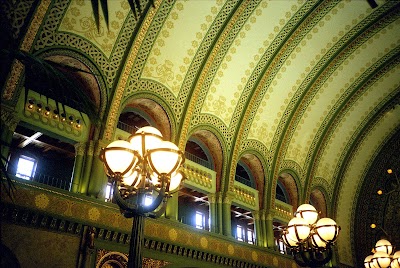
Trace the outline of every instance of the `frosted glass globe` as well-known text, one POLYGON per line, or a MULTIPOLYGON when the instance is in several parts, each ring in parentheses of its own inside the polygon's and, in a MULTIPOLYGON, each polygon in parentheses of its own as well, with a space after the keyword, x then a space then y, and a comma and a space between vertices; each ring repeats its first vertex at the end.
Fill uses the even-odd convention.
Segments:
POLYGON ((391 260, 388 253, 383 252, 379 251, 374 254, 372 259, 375 266, 375 267, 386 268, 390 266, 391 260))
POLYGON ((171 142, 167 141, 163 141, 159 143, 158 148, 148 152, 149 162, 154 170, 158 174, 171 174, 176 171, 179 166, 182 159, 181 155, 179 154, 179 150, 177 146, 171 142))
POLYGON ((308 223, 309 224, 313 224, 317 221, 318 217, 318 213, 315 208, 312 205, 308 204, 303 204, 299 206, 296 212, 296 217, 305 219, 308 223))
POLYGON ((138 160, 136 156, 133 152, 133 148, 129 142, 121 140, 117 140, 109 144, 104 151, 104 160, 108 166, 110 171, 114 174, 118 174, 122 176, 126 174, 130 174, 129 169, 134 167, 138 160))
POLYGON ((139 129, 129 138, 129 141, 132 145, 135 151, 136 150, 143 157, 147 150, 158 148, 159 144, 162 140, 162 136, 161 132, 157 129, 155 128, 150 126, 146 126, 139 129), (144 145, 145 152, 143 152, 143 150, 142 143, 144 139, 144 145), (143 134, 144 132, 144 138, 143 136, 142 132, 143 134))
POLYGON ((393 249, 393 247, 389 241, 385 239, 378 240, 375 246, 375 250, 378 251, 384 252, 390 255, 392 253, 393 249))
POLYGON ((327 218, 321 218, 316 224, 315 230, 317 232, 321 239, 327 242, 332 242, 336 240, 339 231, 338 227, 336 223, 333 219, 327 218))
POLYGON ((296 218, 291 219, 287 226, 288 234, 289 238, 296 242, 301 242, 306 239, 309 235, 311 230, 310 226, 306 220, 302 218, 298 218, 294 217, 296 218))

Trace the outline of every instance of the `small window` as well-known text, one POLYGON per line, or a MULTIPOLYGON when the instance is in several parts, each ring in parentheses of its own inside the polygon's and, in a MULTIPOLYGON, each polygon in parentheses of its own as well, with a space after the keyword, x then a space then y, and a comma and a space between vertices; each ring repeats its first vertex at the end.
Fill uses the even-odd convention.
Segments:
POLYGON ((250 244, 254 244, 254 233, 252 229, 248 229, 247 232, 247 242, 250 244))
POLYGON ((113 196, 113 192, 112 183, 110 182, 108 182, 106 187, 105 200, 107 202, 111 202, 113 196))
POLYGON ((17 177, 22 178, 28 180, 30 180, 34 175, 37 163, 38 162, 34 159, 23 155, 21 155, 18 161, 16 175, 17 177))
POLYGON ((238 225, 237 226, 236 230, 237 236, 237 240, 242 241, 244 241, 244 235, 242 226, 238 225))
POLYGON ((205 217, 204 213, 197 211, 196 212, 195 220, 196 222, 196 228, 199 229, 205 229, 205 217))

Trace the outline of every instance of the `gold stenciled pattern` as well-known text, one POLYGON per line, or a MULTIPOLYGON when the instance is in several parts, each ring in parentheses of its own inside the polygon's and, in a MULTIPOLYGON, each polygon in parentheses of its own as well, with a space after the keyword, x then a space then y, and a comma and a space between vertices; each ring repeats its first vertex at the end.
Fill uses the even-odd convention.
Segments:
MULTIPOLYGON (((256 18, 262 15, 262 10, 267 7, 267 2, 262 2, 261 4, 250 17, 248 21, 238 35, 227 52, 219 68, 207 94, 202 112, 207 113, 211 113, 219 118, 227 125, 229 125, 232 115, 247 81, 246 77, 248 77, 256 64, 256 62, 260 60, 262 53, 264 53, 265 49, 268 45, 268 41, 263 42, 263 46, 258 49, 258 53, 254 56, 247 69, 243 72, 241 72, 243 75, 236 85, 232 84, 233 88, 227 87, 227 81, 223 78, 227 76, 227 73, 231 73, 233 69, 229 67, 234 59, 235 59, 239 49, 241 48, 242 42, 245 38, 247 33, 251 30, 253 24, 255 24, 257 20, 256 18), (221 90, 222 86, 226 90, 221 90)), ((235 72, 239 69, 234 68, 235 72)))
MULTIPOLYGON (((66 31, 80 35, 90 40, 98 46, 107 57, 109 57, 113 49, 114 43, 115 45, 119 33, 126 17, 130 10, 129 2, 120 0, 113 0, 113 4, 108 6, 109 10, 109 29, 108 29, 103 17, 100 15, 100 26, 98 30, 92 12, 91 4, 89 1, 77 0, 72 0, 64 18, 60 26, 60 31, 66 31)), ((99 8, 99 14, 102 14, 101 8, 99 8)))
POLYGON ((221 1, 216 1, 216 6, 211 6, 211 15, 207 15, 200 27, 200 31, 194 34, 194 39, 190 41, 190 45, 185 45, 191 37, 188 37, 188 40, 183 39, 187 37, 175 37, 181 39, 181 48, 186 49, 186 54, 180 63, 173 58, 174 56, 180 59, 179 49, 177 49, 176 44, 171 48, 171 40, 179 33, 175 32, 174 26, 180 19, 184 20, 185 12, 186 7, 188 10, 192 7, 187 5, 196 5, 196 3, 185 2, 176 2, 175 6, 160 32, 153 49, 145 66, 143 72, 143 77, 147 77, 156 80, 165 85, 170 89, 175 96, 179 94, 185 74, 188 70, 196 51, 197 51, 206 33, 218 12, 219 8, 224 3, 221 1), (172 49, 175 51, 168 51, 172 49))

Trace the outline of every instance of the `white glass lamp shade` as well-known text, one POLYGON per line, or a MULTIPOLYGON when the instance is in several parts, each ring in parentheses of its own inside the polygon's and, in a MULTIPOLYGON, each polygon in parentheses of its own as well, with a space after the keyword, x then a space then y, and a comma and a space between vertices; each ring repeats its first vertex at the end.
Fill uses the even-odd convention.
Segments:
POLYGON ((317 222, 315 227, 315 231, 322 240, 326 242, 334 242, 337 238, 340 228, 333 219, 329 218, 322 218, 317 222))
POLYGON ((371 255, 367 256, 364 260, 364 267, 367 268, 375 268, 375 266, 374 266, 372 258, 373 258, 373 255, 371 255))
POLYGON ((379 251, 375 253, 372 258, 373 262, 373 266, 374 264, 376 268, 385 268, 389 267, 391 262, 391 258, 390 258, 389 254, 388 254, 384 252, 379 251))
POLYGON ((314 233, 311 237, 311 241, 313 246, 320 248, 326 248, 327 243, 320 238, 318 234, 314 233))
POLYGON ((375 250, 377 251, 384 252, 390 255, 392 253, 393 249, 393 247, 389 241, 385 239, 378 240, 375 246, 375 250))
POLYGON ((296 217, 305 219, 308 223, 309 224, 313 224, 317 221, 318 217, 318 213, 315 208, 312 205, 308 204, 303 204, 299 206, 296 212, 296 217))
POLYGON ((147 159, 154 172, 155 172, 159 175, 163 174, 166 175, 170 175, 177 170, 182 162, 182 156, 177 146, 171 142, 167 141, 163 141, 159 143, 158 148, 154 149, 148 151, 147 159))
POLYGON ((297 247, 298 245, 298 243, 292 239, 292 237, 286 232, 284 232, 281 236, 282 239, 285 244, 291 248, 297 247))
POLYGON ((122 181, 123 184, 137 188, 140 182, 142 177, 140 173, 136 168, 129 176, 123 178, 122 181))
POLYGON ((307 239, 310 233, 311 229, 310 225, 309 225, 305 219, 301 218, 297 218, 295 217, 289 221, 287 228, 289 238, 296 242, 302 243, 305 239, 307 239))
POLYGON ((138 151, 141 156, 143 157, 143 155, 146 151, 151 149, 158 148, 160 142, 162 142, 162 137, 163 139, 161 132, 157 129, 153 127, 149 126, 147 126, 139 129, 128 139, 129 141, 132 145, 134 149, 134 150, 138 151), (144 147, 145 151, 143 153, 143 149, 142 142, 144 139, 144 147))
POLYGON ((396 251, 392 257, 391 268, 400 268, 400 251, 397 251, 397 253, 396 251))
POLYGON ((122 177, 131 175, 131 170, 137 165, 138 159, 134 152, 133 148, 129 142, 121 140, 118 140, 111 143, 105 148, 103 152, 104 154, 102 159, 105 163, 109 172, 112 175, 118 175, 122 177))
POLYGON ((173 174, 172 175, 170 180, 169 191, 169 192, 173 192, 173 191, 177 190, 180 185, 183 178, 183 176, 181 172, 177 172, 173 174))

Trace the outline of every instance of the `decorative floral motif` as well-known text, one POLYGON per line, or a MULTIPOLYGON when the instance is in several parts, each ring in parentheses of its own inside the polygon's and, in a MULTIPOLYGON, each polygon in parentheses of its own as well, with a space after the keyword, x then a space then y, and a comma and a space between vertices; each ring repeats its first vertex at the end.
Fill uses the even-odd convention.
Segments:
POLYGON ((89 219, 93 221, 97 221, 99 219, 100 215, 100 211, 96 208, 91 208, 90 210, 89 208, 88 215, 89 219))
POLYGON ((178 235, 177 231, 173 228, 169 230, 168 235, 169 233, 169 237, 172 241, 176 241, 178 235))
POLYGON ((38 208, 43 209, 47 208, 47 207, 49 204, 49 199, 47 195, 43 194, 40 194, 35 197, 35 204, 38 208))
POLYGON ((233 246, 232 245, 228 245, 228 251, 229 255, 233 255, 235 251, 233 246))
POLYGON ((60 30, 75 33, 83 36, 95 43, 108 57, 111 53, 119 32, 130 9, 129 4, 125 3, 127 1, 119 1, 120 5, 116 0, 113 1, 113 5, 109 6, 109 26, 108 30, 104 20, 100 15, 100 24, 99 29, 97 28, 93 15, 92 17, 91 5, 89 1, 73 0, 60 26, 60 30))
POLYGON ((207 247, 208 249, 208 240, 204 237, 203 236, 200 240, 200 243, 201 247, 206 249, 207 247))

